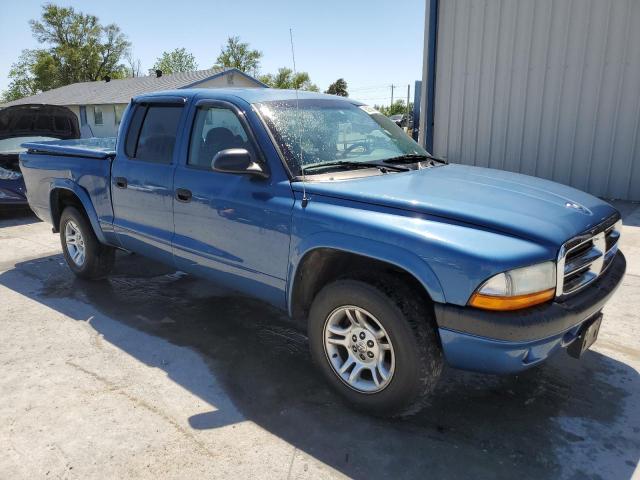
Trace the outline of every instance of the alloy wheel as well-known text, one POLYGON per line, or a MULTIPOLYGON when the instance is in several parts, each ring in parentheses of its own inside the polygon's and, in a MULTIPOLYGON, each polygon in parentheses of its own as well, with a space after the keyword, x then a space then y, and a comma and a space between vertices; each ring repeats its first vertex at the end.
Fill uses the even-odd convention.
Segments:
POLYGON ((73 220, 69 220, 65 226, 65 242, 67 251, 69 256, 76 266, 80 267, 84 264, 86 256, 86 247, 82 233, 78 226, 73 220))
POLYGON ((328 360, 337 376, 350 388, 363 393, 376 393, 387 387, 393 377, 395 366, 395 355, 392 343, 382 324, 369 312, 362 308, 355 306, 343 306, 336 309, 326 318, 324 329, 324 349, 328 360))

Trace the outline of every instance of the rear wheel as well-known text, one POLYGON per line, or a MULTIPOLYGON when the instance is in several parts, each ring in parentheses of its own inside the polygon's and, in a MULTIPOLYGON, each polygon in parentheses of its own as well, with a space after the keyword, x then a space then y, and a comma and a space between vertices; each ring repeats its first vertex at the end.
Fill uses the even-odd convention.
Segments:
POLYGON ((309 319, 309 337, 311 352, 314 360, 331 385, 357 409, 383 416, 407 415, 419 411, 437 383, 443 364, 442 355, 430 310, 425 302, 396 278, 390 277, 372 282, 346 279, 337 281, 325 286, 313 301, 309 319))
POLYGON ((69 206, 63 210, 60 221, 60 236, 64 257, 69 267, 77 276, 87 279, 99 279, 107 275, 113 267, 115 259, 115 250, 111 247, 103 245, 99 242, 86 216, 75 207, 69 206))

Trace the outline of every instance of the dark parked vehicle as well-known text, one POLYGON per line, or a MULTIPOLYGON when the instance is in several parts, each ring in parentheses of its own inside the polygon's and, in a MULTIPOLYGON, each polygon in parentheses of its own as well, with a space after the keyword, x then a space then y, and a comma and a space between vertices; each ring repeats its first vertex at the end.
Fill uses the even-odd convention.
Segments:
POLYGON ((406 114, 402 114, 401 119, 398 125, 403 128, 407 128, 409 129, 413 128, 413 116, 405 113, 406 114))
POLYGON ((7 206, 16 207, 29 205, 26 198, 24 181, 19 166, 19 154, 25 151, 20 144, 27 142, 62 139, 76 139, 80 137, 79 127, 77 118, 73 112, 67 108, 60 106, 36 104, 38 105, 19 105, 0 110, 0 206, 7 206))
POLYGON ((389 119, 395 123, 398 127, 405 128, 413 129, 413 115, 404 114, 395 114, 390 116, 389 119))
POLYGON ((390 116, 389 119, 399 126, 402 126, 401 123, 403 119, 403 114, 396 114, 390 116))

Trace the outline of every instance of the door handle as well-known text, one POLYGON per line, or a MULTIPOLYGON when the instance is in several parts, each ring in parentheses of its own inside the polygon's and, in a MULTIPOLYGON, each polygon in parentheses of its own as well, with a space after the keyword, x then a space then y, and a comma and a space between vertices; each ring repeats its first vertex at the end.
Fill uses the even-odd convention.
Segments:
POLYGON ((115 180, 116 187, 124 189, 127 188, 127 179, 124 177, 116 177, 115 180))
POLYGON ((192 197, 192 193, 190 190, 182 188, 178 188, 175 192, 176 198, 178 201, 185 202, 190 202, 192 197))

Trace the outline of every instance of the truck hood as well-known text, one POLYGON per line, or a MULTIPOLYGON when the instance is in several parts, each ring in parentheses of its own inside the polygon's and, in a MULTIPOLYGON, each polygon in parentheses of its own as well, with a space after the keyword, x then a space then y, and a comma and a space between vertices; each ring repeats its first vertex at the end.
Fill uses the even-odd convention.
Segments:
MULTIPOLYGON (((412 211, 476 225, 557 247, 570 238, 591 228, 617 212, 611 205, 591 195, 567 186, 539 178, 493 169, 450 164, 406 172, 385 174, 350 180, 306 183, 307 194, 313 199, 313 195, 321 195, 412 211)), ((298 181, 294 186, 297 191, 302 189, 298 181)))

